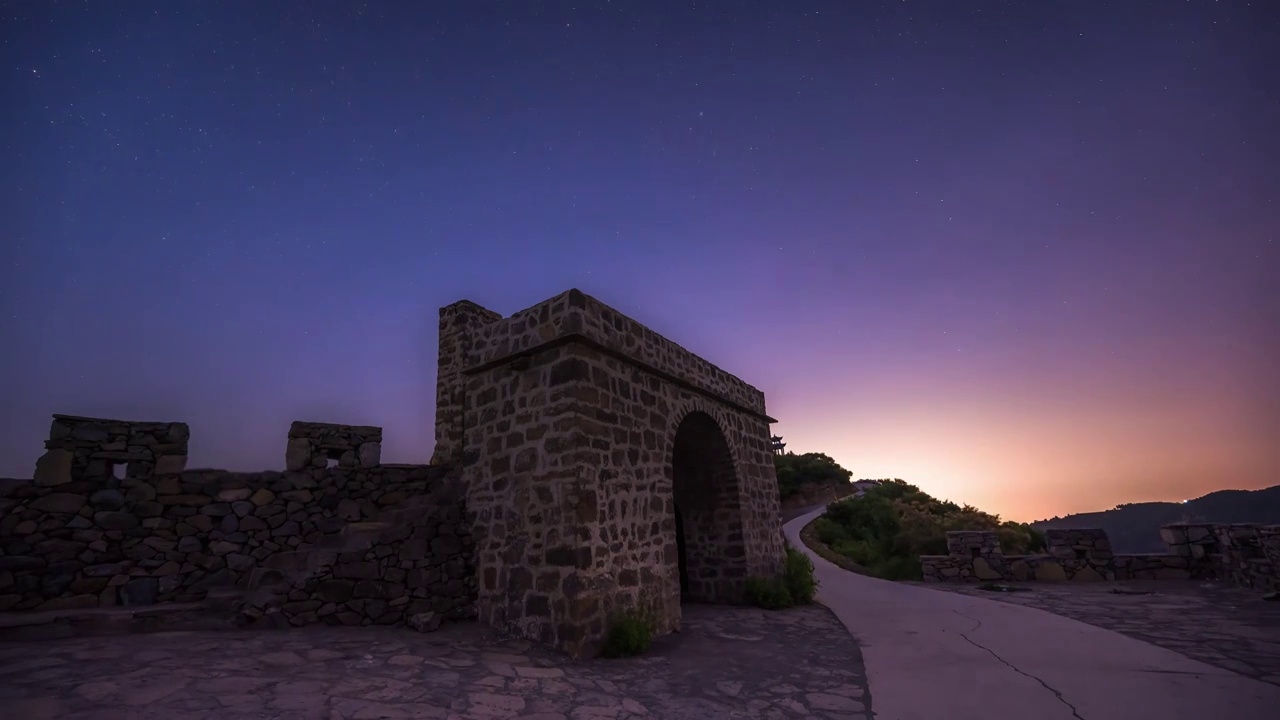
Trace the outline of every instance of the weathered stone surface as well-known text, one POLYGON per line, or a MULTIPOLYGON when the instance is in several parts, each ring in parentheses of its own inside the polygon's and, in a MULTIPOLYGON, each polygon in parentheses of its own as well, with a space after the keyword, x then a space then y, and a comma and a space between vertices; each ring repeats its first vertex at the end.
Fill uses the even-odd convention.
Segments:
POLYGON ((217 495, 217 500, 221 502, 235 503, 237 501, 241 501, 248 500, 253 493, 253 489, 245 488, 222 489, 217 495))
POLYGON ((154 473, 157 475, 171 475, 181 473, 185 468, 188 456, 184 455, 164 455, 156 458, 154 473))
POLYGON ((89 499, 90 504, 99 509, 106 510, 118 510, 125 506, 125 497, 118 489, 104 489, 93 493, 89 499))
POLYGON ((311 463, 312 447, 311 441, 304 437, 291 437, 288 442, 286 450, 286 469, 290 471, 296 471, 304 469, 311 463))
POLYGON ((31 503, 30 507, 35 510, 52 513, 76 513, 87 503, 87 498, 82 495, 59 492, 55 492, 38 498, 31 503))
POLYGON ((995 531, 957 531, 948 533, 949 555, 920 557, 922 574, 925 581, 1008 580, 1030 580, 1089 582, 1120 580, 1170 580, 1224 577, 1241 586, 1266 591, 1280 586, 1280 526, 1271 525, 1183 523, 1162 527, 1159 533, 1170 549, 1167 554, 1114 554, 1104 531, 1093 529, 1047 530, 1047 554, 1003 557, 995 531))
POLYGON ((159 583, 157 578, 147 577, 130 580, 120 590, 121 604, 127 606, 142 606, 155 604, 158 593, 159 583))
POLYGON ((74 456, 68 449, 55 448, 46 452, 37 462, 34 478, 34 482, 37 486, 46 487, 53 487, 69 483, 73 480, 71 473, 74 456))
POLYGON ((378 466, 380 463, 381 446, 379 442, 365 442, 360 445, 358 449, 359 465, 364 468, 372 468, 378 466))
POLYGON ((574 290, 504 319, 469 302, 441 309, 436 434, 437 460, 462 463, 468 510, 485 519, 474 530, 479 581, 477 609, 481 620, 554 645, 574 655, 590 655, 602 640, 608 613, 631 607, 653 616, 658 635, 679 627, 681 591, 676 538, 676 507, 683 521, 690 596, 708 602, 740 602, 747 577, 777 575, 783 558, 777 487, 762 393, 603 304, 574 290), (574 602, 551 603, 525 578, 545 575, 551 597, 573 596, 574 602), (623 586, 613 576, 621 569, 634 570, 645 581, 623 586))
POLYGON ((138 526, 138 519, 133 515, 125 512, 111 511, 102 511, 94 514, 94 523, 107 530, 127 530, 138 526))

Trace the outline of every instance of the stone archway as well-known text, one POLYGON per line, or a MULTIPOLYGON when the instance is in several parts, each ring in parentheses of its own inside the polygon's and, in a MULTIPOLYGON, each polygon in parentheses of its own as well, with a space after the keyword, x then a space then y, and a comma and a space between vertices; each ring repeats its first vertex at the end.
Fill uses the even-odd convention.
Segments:
POLYGON ((694 410, 683 418, 676 431, 672 457, 674 511, 682 599, 698 602, 735 602, 740 601, 747 569, 739 484, 730 447, 719 425, 710 414, 694 410))

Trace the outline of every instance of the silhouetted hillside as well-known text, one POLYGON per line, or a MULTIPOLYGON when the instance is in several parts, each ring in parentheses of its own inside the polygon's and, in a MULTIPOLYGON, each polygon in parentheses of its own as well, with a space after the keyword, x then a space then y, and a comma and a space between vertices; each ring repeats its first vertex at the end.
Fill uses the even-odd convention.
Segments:
POLYGON ((1237 490, 1218 491, 1184 503, 1154 502, 1125 504, 1108 511, 1076 514, 1034 522, 1031 526, 1041 529, 1101 528, 1107 532, 1115 551, 1125 553, 1161 552, 1167 550, 1159 536, 1159 528, 1163 525, 1181 522, 1257 523, 1280 524, 1280 485, 1255 491, 1237 490))

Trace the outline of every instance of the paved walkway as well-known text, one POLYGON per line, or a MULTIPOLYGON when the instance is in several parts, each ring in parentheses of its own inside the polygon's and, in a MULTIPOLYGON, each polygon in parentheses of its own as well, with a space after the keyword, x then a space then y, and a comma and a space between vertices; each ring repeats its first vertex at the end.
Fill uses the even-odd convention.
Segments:
POLYGON ((426 636, 396 627, 309 627, 292 630, 190 631, 49 640, 0 640, 0 717, 27 720, 231 720, 242 718, 289 720, 366 720, 385 718, 468 720, 717 720, 729 718, 871 720, 871 704, 858 647, 828 609, 816 606, 772 613, 752 608, 686 606, 683 633, 658 640, 648 654, 636 659, 574 662, 524 641, 510 639, 475 623, 452 624, 426 636))
POLYGON ((875 579, 847 572, 812 554, 799 540, 800 529, 822 512, 821 508, 786 523, 788 541, 812 556, 820 584, 818 600, 832 609, 861 645, 877 720, 1024 720, 1166 720, 1224 718, 1235 720, 1272 720, 1280 707, 1280 687, 1182 656, 1178 653, 1115 632, 1029 607, 875 579))
POLYGON ((1018 592, 990 592, 968 583, 920 583, 922 587, 938 591, 951 592, 1041 609, 1130 636, 1177 652, 1191 658, 1280 686, 1280 602, 1263 601, 1260 593, 1217 582, 1157 581, 1127 581, 1114 583, 1008 583, 1004 585, 1026 589, 1018 592))

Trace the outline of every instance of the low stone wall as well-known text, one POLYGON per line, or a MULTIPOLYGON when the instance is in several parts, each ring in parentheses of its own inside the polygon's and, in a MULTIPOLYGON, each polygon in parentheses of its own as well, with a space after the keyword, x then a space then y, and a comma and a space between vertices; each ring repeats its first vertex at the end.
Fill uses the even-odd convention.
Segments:
POLYGON ((1235 584, 1266 591, 1280 591, 1280 525, 1256 526, 1253 533, 1236 526, 1222 526, 1215 528, 1227 571, 1235 584))
POLYGON ((1280 526, 1248 525, 1178 524, 1163 527, 1160 534, 1171 550, 1166 554, 1114 554, 1105 532, 1099 529, 1046 530, 1046 553, 1035 555, 1003 555, 995 531, 961 531, 948 533, 948 555, 920 557, 925 581, 953 582, 976 581, 1091 581, 1145 579, 1189 579, 1209 577, 1229 578, 1242 587, 1269 590, 1280 588, 1276 573, 1280 567, 1280 526))
MULTIPOLYGON (((57 415, 33 481, 7 485, 0 499, 0 611, 47 610, 201 600, 211 588, 244 586, 248 575, 276 555, 312 546, 339 535, 349 524, 372 521, 413 497, 433 497, 432 488, 456 481, 445 466, 379 465, 380 428, 295 422, 289 433, 287 472, 236 473, 219 470, 185 470, 187 429, 182 423, 140 423, 57 415)), ((451 504, 448 513, 462 512, 451 504)))

